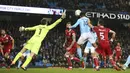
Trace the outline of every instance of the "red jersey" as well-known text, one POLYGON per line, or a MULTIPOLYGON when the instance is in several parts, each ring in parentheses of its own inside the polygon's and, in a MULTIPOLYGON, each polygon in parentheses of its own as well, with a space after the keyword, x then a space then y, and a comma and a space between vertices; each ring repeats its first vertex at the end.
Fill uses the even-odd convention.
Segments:
POLYGON ((1 40, 2 45, 7 46, 13 45, 12 44, 12 37, 9 35, 5 35, 4 37, 0 37, 0 42, 1 40), (7 41, 7 42, 6 43, 6 41, 7 41))
POLYGON ((98 49, 96 49, 96 53, 97 52, 102 55, 105 56, 109 55, 108 56, 112 55, 112 51, 110 45, 108 35, 110 31, 110 29, 108 28, 103 27, 99 26, 95 27, 94 28, 94 29, 96 33, 98 38, 98 44, 99 42, 98 47, 98 49))
MULTIPOLYGON (((67 42, 66 46, 72 45, 71 44, 73 40, 72 35, 72 34, 76 34, 75 31, 72 30, 68 31, 70 30, 65 30, 65 36, 67 39, 67 40, 66 44, 67 42)), ((76 42, 75 41, 75 43, 76 43, 76 42)))
POLYGON ((95 31, 98 37, 98 41, 100 42, 105 41, 109 41, 108 35, 110 30, 111 29, 103 27, 97 26, 95 28, 94 26, 94 31, 95 31))
POLYGON ((116 54, 116 56, 120 56, 122 51, 120 46, 116 46, 114 50, 115 50, 116 54))

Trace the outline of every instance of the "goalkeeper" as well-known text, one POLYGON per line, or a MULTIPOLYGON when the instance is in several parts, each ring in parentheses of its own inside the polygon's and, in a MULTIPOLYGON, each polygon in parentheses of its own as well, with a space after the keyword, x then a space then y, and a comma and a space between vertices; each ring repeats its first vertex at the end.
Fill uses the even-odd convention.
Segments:
POLYGON ((19 31, 35 31, 34 35, 32 36, 30 40, 27 41, 27 43, 23 48, 16 56, 12 62, 11 65, 14 65, 16 62, 22 55, 26 50, 30 50, 31 52, 30 56, 27 57, 26 60, 21 67, 23 70, 27 70, 26 66, 29 64, 32 59, 33 56, 38 54, 39 48, 40 50, 41 43, 44 39, 49 31, 50 30, 53 28, 63 20, 66 16, 66 12, 65 10, 62 14, 61 18, 56 21, 52 24, 51 25, 47 25, 47 20, 43 19, 41 20, 41 24, 38 25, 33 27, 24 28, 23 26, 19 28, 19 31))

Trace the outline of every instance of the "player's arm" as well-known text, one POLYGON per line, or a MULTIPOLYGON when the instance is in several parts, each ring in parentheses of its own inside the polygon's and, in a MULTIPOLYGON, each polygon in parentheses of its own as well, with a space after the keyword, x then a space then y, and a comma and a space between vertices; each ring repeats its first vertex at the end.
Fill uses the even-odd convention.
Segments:
POLYGON ((115 48, 113 51, 113 55, 116 53, 115 48))
POLYGON ((115 31, 111 30, 108 32, 113 34, 112 35, 111 41, 113 41, 114 40, 116 35, 115 31))
POLYGON ((39 26, 28 27, 26 28, 22 26, 19 28, 19 31, 28 31, 37 30, 35 29, 39 26))
POLYGON ((61 18, 57 20, 52 24, 48 26, 48 29, 52 29, 53 28, 58 24, 65 18, 66 18, 66 12, 65 10, 62 14, 61 18))
POLYGON ((10 37, 12 41, 12 49, 14 49, 14 41, 13 37, 10 36, 10 37))
POLYGON ((60 19, 56 20, 53 24, 49 25, 48 28, 51 29, 53 28, 63 20, 61 17, 60 19))
POLYGON ((122 47, 121 49, 121 56, 122 54, 122 47))
POLYGON ((68 28, 75 28, 80 24, 80 20, 78 19, 76 23, 70 27, 68 28))
POLYGON ((23 30, 28 31, 37 30, 35 29, 39 26, 34 26, 32 27, 28 27, 23 30))
POLYGON ((69 48, 73 48, 71 47, 75 44, 76 40, 76 36, 74 32, 72 35, 72 40, 73 40, 70 46, 69 47, 69 48))
POLYGON ((88 23, 87 23, 90 28, 94 28, 94 27, 91 23, 90 19, 88 19, 88 23))
POLYGON ((67 41, 67 37, 65 37, 65 41, 63 45, 64 48, 67 41))

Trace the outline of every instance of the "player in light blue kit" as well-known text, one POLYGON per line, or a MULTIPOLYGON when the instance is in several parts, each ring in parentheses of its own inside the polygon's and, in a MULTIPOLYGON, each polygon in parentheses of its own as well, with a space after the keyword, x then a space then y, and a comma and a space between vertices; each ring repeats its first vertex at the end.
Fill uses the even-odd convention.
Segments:
MULTIPOLYGON (((84 68, 86 68, 87 55, 89 52, 89 50, 92 55, 93 56, 94 56, 95 50, 95 49, 89 41, 88 41, 85 48, 84 53, 84 61, 85 65, 84 68)), ((96 43, 97 37, 96 33, 92 31, 93 32, 91 32, 94 38, 94 39, 96 43)))
MULTIPOLYGON (((79 47, 82 45, 87 41, 90 41, 88 42, 92 43, 92 44, 96 49, 97 47, 97 46, 94 39, 93 35, 91 34, 90 27, 93 25, 90 23, 90 19, 85 16, 85 13, 81 12, 80 15, 80 17, 74 25, 68 28, 76 28, 79 24, 80 30, 80 32, 81 34, 77 42, 77 52, 81 61, 83 61, 82 52, 81 48, 79 47)), ((95 66, 96 64, 96 70, 99 70, 98 60, 96 52, 95 51, 95 56, 93 58, 95 64, 96 62, 95 66)))

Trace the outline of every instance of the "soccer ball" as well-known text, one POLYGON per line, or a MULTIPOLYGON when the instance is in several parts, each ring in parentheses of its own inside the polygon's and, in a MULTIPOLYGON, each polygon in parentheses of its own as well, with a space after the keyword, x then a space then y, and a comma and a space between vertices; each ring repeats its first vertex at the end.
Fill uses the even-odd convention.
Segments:
POLYGON ((76 10, 75 12, 75 16, 80 16, 81 10, 76 10))

